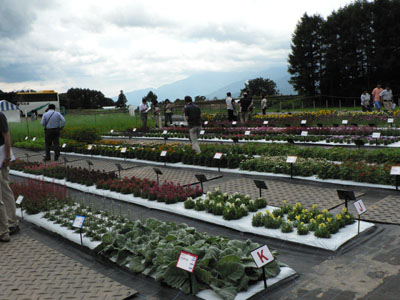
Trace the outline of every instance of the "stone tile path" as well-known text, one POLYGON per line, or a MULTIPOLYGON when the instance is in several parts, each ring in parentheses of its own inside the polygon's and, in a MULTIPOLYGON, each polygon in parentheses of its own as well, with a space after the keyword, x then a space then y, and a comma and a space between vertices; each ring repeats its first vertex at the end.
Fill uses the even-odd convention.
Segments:
POLYGON ((11 242, 0 244, 0 299, 5 300, 49 300, 66 299, 71 300, 80 299, 85 300, 90 299, 121 300, 136 294, 136 291, 106 277, 99 273, 95 272, 70 258, 23 234, 19 234, 12 237, 11 242))
POLYGON ((361 217, 362 220, 378 222, 394 224, 400 224, 400 196, 389 195, 375 204, 367 208, 367 210, 361 217))

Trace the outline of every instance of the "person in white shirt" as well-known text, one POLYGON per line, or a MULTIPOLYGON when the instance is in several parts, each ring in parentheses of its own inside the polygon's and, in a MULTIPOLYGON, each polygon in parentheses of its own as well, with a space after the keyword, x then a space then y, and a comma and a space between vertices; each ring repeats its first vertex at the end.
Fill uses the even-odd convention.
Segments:
POLYGON ((142 125, 142 129, 146 129, 147 128, 147 124, 148 108, 149 108, 145 99, 142 99, 142 103, 140 104, 139 109, 141 116, 142 125))
POLYGON ((390 88, 390 87, 386 86, 384 90, 379 94, 381 102, 382 102, 386 111, 391 111, 394 109, 392 108, 393 102, 392 103, 393 98, 392 92, 390 88))
POLYGON ((371 111, 370 105, 370 101, 371 97, 367 92, 365 89, 361 95, 361 107, 363 112, 370 111, 371 111))
POLYGON ((235 110, 236 110, 235 103, 232 98, 232 96, 230 92, 227 93, 226 102, 228 114, 228 119, 230 122, 234 121, 235 117, 234 118, 235 110))
POLYGON ((266 114, 267 104, 267 100, 265 96, 266 95, 262 95, 261 106, 262 114, 264 115, 266 114))

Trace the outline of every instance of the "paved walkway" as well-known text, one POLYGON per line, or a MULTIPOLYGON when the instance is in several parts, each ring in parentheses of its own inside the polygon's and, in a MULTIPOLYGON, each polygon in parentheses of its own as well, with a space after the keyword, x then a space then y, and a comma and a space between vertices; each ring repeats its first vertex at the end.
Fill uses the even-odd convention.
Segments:
POLYGON ((122 300, 135 294, 136 291, 123 285, 88 268, 66 256, 48 247, 42 243, 23 234, 19 234, 12 237, 11 243, 0 243, 0 299, 5 300, 55 300, 60 299, 78 300, 95 299, 122 300))

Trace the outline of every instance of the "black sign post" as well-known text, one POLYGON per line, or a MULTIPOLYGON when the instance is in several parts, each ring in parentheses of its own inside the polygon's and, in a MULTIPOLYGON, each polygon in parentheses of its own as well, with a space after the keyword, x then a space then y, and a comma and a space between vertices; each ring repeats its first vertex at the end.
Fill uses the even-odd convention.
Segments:
POLYGON ((120 180, 121 178, 121 170, 123 170, 123 169, 121 165, 122 164, 116 163, 115 164, 118 170, 120 180))
POLYGON ((268 189, 264 181, 258 180, 254 180, 254 182, 257 188, 259 188, 259 195, 261 199, 262 196, 262 189, 268 190, 266 189, 268 189))
POLYGON ((93 167, 93 163, 89 160, 86 160, 86 161, 88 165, 89 171, 90 173, 91 167, 92 165, 93 167))
POLYGON ((163 175, 163 174, 159 168, 153 168, 153 169, 156 174, 157 178, 157 183, 159 187, 159 175, 163 175))
POLYGON ((351 201, 355 201, 356 199, 354 192, 355 191, 338 190, 337 191, 339 199, 344 200, 345 200, 345 206, 347 210, 348 208, 348 201, 353 200, 351 201))
POLYGON ((201 187, 202 193, 204 193, 203 184, 203 182, 207 182, 208 181, 205 175, 203 174, 195 174, 196 179, 199 180, 201 187))

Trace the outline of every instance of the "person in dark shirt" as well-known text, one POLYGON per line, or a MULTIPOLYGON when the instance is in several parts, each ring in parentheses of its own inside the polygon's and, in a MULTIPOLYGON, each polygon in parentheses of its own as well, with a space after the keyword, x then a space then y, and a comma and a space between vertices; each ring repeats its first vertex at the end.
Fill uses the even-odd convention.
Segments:
POLYGON ((240 119, 241 123, 244 123, 248 121, 253 106, 253 102, 252 99, 247 92, 244 92, 243 97, 240 101, 240 119))
POLYGON ((201 153, 201 151, 198 142, 198 136, 200 132, 201 128, 201 111, 200 107, 196 105, 192 102, 192 98, 189 96, 185 96, 184 101, 185 99, 185 104, 184 111, 185 117, 188 123, 190 139, 192 144, 192 149, 196 151, 196 153, 201 153))

